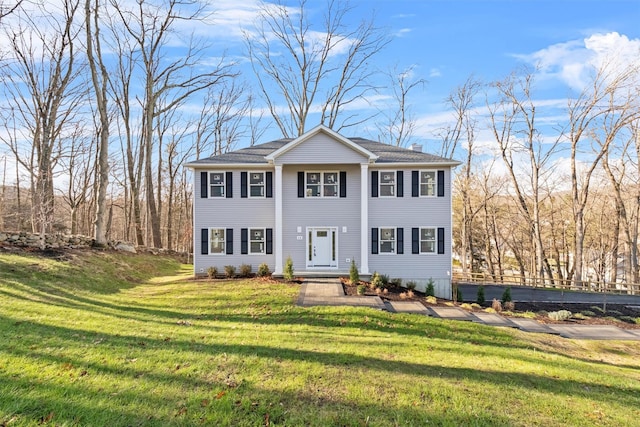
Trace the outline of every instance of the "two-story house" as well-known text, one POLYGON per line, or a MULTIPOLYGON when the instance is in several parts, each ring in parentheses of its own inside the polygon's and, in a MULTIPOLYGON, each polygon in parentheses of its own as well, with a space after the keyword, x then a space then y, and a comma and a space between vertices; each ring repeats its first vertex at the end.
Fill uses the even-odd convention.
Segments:
POLYGON ((376 271, 389 277, 416 281, 419 289, 424 289, 428 280, 433 279, 437 297, 451 298, 451 170, 459 162, 421 152, 420 148, 405 149, 361 138, 347 138, 321 125, 295 139, 282 139, 191 162, 187 166, 194 170, 194 274, 204 274, 211 265, 222 271, 225 265, 249 264, 256 270, 259 264, 267 263, 275 275, 281 275, 288 256, 293 260, 295 275, 336 276, 348 274, 352 259, 357 263, 360 274, 366 276, 376 271))

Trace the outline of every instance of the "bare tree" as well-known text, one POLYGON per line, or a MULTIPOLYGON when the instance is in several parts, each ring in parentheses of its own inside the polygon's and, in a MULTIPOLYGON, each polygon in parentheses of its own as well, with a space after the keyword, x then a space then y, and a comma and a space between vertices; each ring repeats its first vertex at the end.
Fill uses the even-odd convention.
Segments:
POLYGON ((363 21, 354 29, 348 29, 346 23, 352 8, 340 0, 327 0, 322 28, 312 28, 309 18, 306 0, 300 0, 295 9, 287 6, 279 0, 276 4, 262 4, 261 19, 254 32, 244 32, 250 60, 258 83, 259 89, 276 124, 285 137, 295 137, 304 133, 310 114, 316 111, 320 114, 320 123, 338 131, 343 128, 361 123, 369 118, 357 118, 347 113, 348 107, 374 89, 370 79, 376 72, 370 61, 389 43, 389 37, 373 25, 373 20, 363 21), (280 109, 280 103, 286 104, 286 112, 280 109))
POLYGON ((32 215, 32 228, 44 237, 53 222, 54 202, 53 173, 60 154, 62 142, 71 129, 85 94, 85 90, 78 77, 81 73, 76 64, 75 45, 79 29, 73 24, 80 0, 65 0, 61 6, 60 16, 53 16, 42 7, 29 11, 18 10, 20 17, 18 24, 5 30, 10 41, 11 57, 3 70, 4 85, 8 105, 5 110, 5 115, 23 134, 19 137, 8 141, 10 148, 22 166, 31 173, 32 215), (31 147, 25 152, 23 145, 26 139, 31 147))
POLYGON ((378 124, 377 127, 382 141, 392 145, 405 147, 411 139, 415 130, 416 124, 415 120, 411 111, 411 105, 409 101, 409 97, 411 93, 425 85, 426 81, 421 78, 414 78, 413 73, 413 66, 399 72, 396 68, 387 73, 392 93, 392 97, 393 105, 389 108, 381 111, 384 122, 378 124))

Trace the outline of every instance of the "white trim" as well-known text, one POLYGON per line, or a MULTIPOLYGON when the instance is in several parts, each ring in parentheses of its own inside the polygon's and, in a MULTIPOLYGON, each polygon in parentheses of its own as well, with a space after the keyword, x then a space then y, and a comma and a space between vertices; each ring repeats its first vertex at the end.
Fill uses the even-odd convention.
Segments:
MULTIPOLYGON (((260 227, 249 227, 247 230, 247 244, 248 246, 247 255, 265 255, 266 253, 267 236, 266 235, 266 228, 260 227), (263 240, 261 241, 262 245, 262 252, 252 252, 251 247, 252 240, 251 235, 251 230, 260 230, 264 233, 262 234, 263 240)), ((253 242, 259 242, 258 240, 253 242)))
POLYGON ((360 201, 360 219, 361 227, 360 232, 361 236, 360 243, 361 250, 360 259, 360 274, 369 275, 369 249, 368 228, 369 214, 368 210, 369 206, 369 198, 368 200, 369 193, 368 189, 369 185, 369 176, 368 169, 369 165, 365 163, 360 164, 361 172, 361 188, 360 192, 361 196, 360 201))
POLYGON ((327 127, 323 125, 319 125, 286 144, 277 150, 264 157, 270 163, 274 162, 277 157, 284 154, 310 138, 322 132, 326 134, 360 154, 366 157, 371 161, 378 159, 378 156, 327 127))
POLYGON ((440 227, 434 226, 419 226, 418 246, 419 252, 418 250, 418 255, 424 255, 429 256, 434 255, 438 255, 438 228, 440 227), (422 242, 421 235, 422 229, 432 229, 434 232, 434 248, 433 252, 423 252, 421 244, 422 242))
MULTIPOLYGON (((266 171, 262 170, 255 170, 251 171, 247 171, 247 198, 256 199, 262 199, 266 198, 267 187, 266 182, 266 171), (253 173, 261 173, 263 176, 262 188, 263 190, 261 196, 251 196, 251 174, 253 173)), ((260 184, 252 184, 257 186, 260 184)))
POLYGON ((283 204, 282 183, 283 179, 282 172, 282 165, 275 165, 274 182, 273 196, 274 196, 275 211, 274 242, 275 263, 274 270, 274 275, 281 275, 283 271, 283 204))
MULTIPOLYGON (((211 170, 207 172, 207 193, 208 199, 217 199, 226 198, 226 189, 227 185, 226 178, 226 170, 221 171, 215 170, 211 171, 211 170), (222 174, 222 184, 216 184, 212 184, 211 174, 222 174), (222 191, 220 196, 212 196, 212 192, 211 190, 213 185, 217 187, 222 187, 222 191)), ((233 181, 233 176, 232 179, 233 181)))
POLYGON ((227 237, 226 232, 226 228, 222 227, 208 227, 208 249, 207 247, 208 252, 207 255, 212 256, 222 256, 227 255, 226 253, 227 237), (222 246, 223 252, 221 253, 214 253, 211 251, 212 235, 212 230, 222 230, 223 232, 223 237, 224 235, 222 246))
MULTIPOLYGON (((397 191, 398 179, 397 170, 379 170, 378 173, 378 198, 397 198, 397 191), (393 184, 391 184, 392 191, 393 195, 382 195, 381 187, 382 185, 382 174, 386 173, 392 173, 394 176, 393 180, 393 184)), ((385 186, 389 186, 389 184, 385 184, 385 186)))
POLYGON ((307 270, 322 269, 337 270, 339 267, 339 226, 307 226, 305 229, 306 240, 305 249, 305 267, 307 270), (324 230, 328 231, 331 242, 332 256, 334 247, 335 249, 335 259, 330 260, 330 265, 315 266, 312 264, 313 260, 309 260, 309 244, 310 246, 309 235, 319 231, 324 231, 324 230))
POLYGON ((340 197, 340 171, 336 170, 304 170, 304 191, 305 199, 335 199, 340 197), (320 179, 318 184, 316 184, 320 187, 319 196, 309 196, 307 190, 307 185, 315 185, 307 183, 307 177, 309 173, 314 174, 320 174, 320 179), (324 189, 325 185, 331 186, 336 185, 336 191, 335 196, 324 196, 324 189), (337 180, 335 184, 325 184, 324 181, 325 174, 336 174, 337 180))
POLYGON ((387 226, 379 226, 378 229, 378 255, 396 255, 398 250, 397 227, 387 226), (393 252, 382 252, 382 229, 389 229, 393 230, 393 239, 391 240, 386 239, 385 241, 388 242, 393 241, 393 252))

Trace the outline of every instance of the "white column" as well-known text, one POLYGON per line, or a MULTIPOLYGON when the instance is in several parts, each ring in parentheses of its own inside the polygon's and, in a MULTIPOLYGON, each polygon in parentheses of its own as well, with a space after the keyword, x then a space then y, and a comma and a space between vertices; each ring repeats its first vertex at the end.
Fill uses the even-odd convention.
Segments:
POLYGON ((362 274, 368 275, 369 274, 368 253, 369 255, 368 246, 369 233, 368 228, 368 164, 366 163, 361 164, 361 208, 360 213, 361 221, 361 251, 359 271, 362 274))
POLYGON ((283 219, 282 215, 283 211, 282 165, 276 163, 275 168, 275 186, 274 191, 275 213, 275 237, 274 235, 275 243, 275 260, 274 275, 281 275, 283 271, 283 219))

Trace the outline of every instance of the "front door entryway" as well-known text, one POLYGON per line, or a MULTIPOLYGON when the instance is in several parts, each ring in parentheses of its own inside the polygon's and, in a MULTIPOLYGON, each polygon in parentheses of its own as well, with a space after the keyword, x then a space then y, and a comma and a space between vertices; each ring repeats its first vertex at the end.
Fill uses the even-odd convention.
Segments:
POLYGON ((307 261, 307 267, 314 267, 337 268, 337 227, 311 227, 307 229, 308 252, 307 261))

